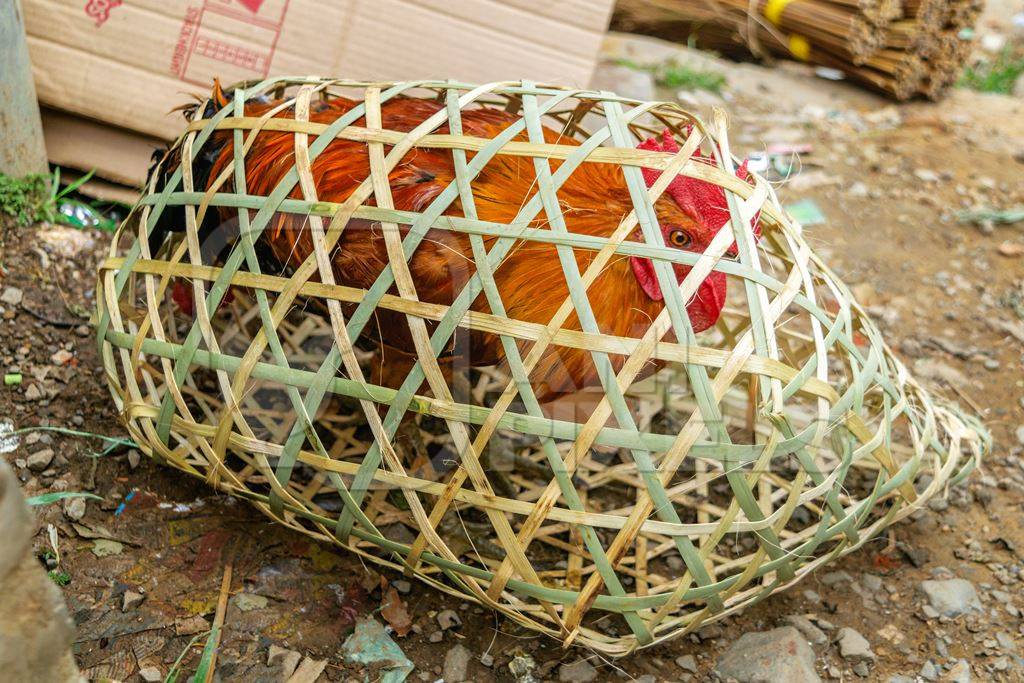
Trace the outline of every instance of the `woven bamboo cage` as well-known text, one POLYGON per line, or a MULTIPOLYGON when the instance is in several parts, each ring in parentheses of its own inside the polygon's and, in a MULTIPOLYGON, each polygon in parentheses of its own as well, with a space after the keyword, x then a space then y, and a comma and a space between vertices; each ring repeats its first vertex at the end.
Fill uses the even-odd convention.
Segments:
POLYGON ((284 525, 501 612, 526 627, 615 656, 688 632, 749 605, 858 547, 968 473, 988 450, 989 438, 978 421, 928 394, 898 361, 849 290, 817 257, 766 181, 737 179, 722 112, 708 125, 675 104, 633 101, 610 94, 515 82, 475 86, 450 82, 376 83, 288 77, 235 86, 233 104, 193 120, 172 148, 185 159, 159 191, 154 181, 120 229, 98 275, 98 333, 105 373, 127 429, 148 455, 248 501, 284 525), (468 233, 476 245, 473 277, 450 306, 421 302, 400 249, 371 289, 340 286, 323 259, 355 218, 408 229, 402 244, 408 255, 433 231, 468 233), (656 262, 665 294, 664 311, 633 337, 610 337, 586 322, 596 276, 611 259, 640 254, 656 262), (570 296, 547 325, 505 318, 493 275, 508 252, 530 240, 548 243, 570 257, 562 262, 570 296), (731 218, 702 255, 667 247, 657 231, 652 205, 677 173, 724 187, 731 218), (635 206, 608 239, 572 233, 561 219, 560 187, 569 175, 593 163, 619 165, 635 206), (369 383, 359 342, 374 310, 400 311, 422 334, 417 362, 400 390, 369 383), (529 372, 547 347, 583 348, 604 369, 601 386, 582 388, 584 410, 553 411, 535 401, 529 372), (509 225, 476 220, 473 208, 473 176, 500 155, 533 157, 537 187, 509 225), (419 212, 392 210, 386 173, 402 158, 423 149, 452 150, 457 179, 419 212), (336 138, 369 146, 370 175, 343 204, 322 201, 309 179, 312 161, 336 138), (256 247, 274 215, 307 216, 316 253, 289 273, 263 272, 256 247), (266 196, 246 193, 244 179, 249 141, 270 130, 294 136, 294 169, 266 196), (474 368, 447 383, 436 357, 456 332, 483 331, 506 340, 507 367, 474 368), (727 274, 731 294, 716 327, 694 336, 684 305, 712 269, 727 274), (216 129, 234 138, 233 183, 196 187, 191 165, 216 129), (247 229, 213 262, 197 246, 197 216, 214 209, 231 211, 247 229), (380 103, 407 93, 447 105, 409 133, 380 128, 380 103), (461 135, 460 116, 481 106, 515 113, 519 121, 493 140, 461 135), (363 103, 330 125, 309 122, 310 101, 341 93, 363 103), (154 254, 147 238, 162 212, 184 206, 185 230, 154 254), (683 145, 678 153, 639 150, 636 143, 666 129, 683 145), (246 117, 243 102, 284 97, 274 116, 246 117), (198 303, 194 317, 171 300, 175 283, 187 283, 198 303), (545 143, 536 134, 542 122, 581 144, 545 143), (674 262, 693 267, 678 285, 662 270, 674 262), (398 437, 411 422, 422 441, 412 448, 398 437), (653 358, 666 365, 642 381, 640 369, 653 358), (649 188, 641 174, 645 167, 663 172, 649 188), (478 295, 488 299, 490 313, 469 309, 478 295), (763 234, 756 242, 750 221, 757 213, 763 234), (712 156, 712 164, 691 158, 699 147, 712 156), (575 311, 583 325, 566 324, 575 311))

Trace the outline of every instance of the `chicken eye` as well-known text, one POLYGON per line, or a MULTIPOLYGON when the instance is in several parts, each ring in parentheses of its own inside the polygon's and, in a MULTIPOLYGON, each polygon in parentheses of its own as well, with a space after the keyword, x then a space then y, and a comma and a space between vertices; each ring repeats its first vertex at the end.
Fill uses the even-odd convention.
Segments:
POLYGON ((686 231, 676 229, 669 232, 669 242, 673 247, 683 249, 689 247, 692 243, 692 238, 686 231))

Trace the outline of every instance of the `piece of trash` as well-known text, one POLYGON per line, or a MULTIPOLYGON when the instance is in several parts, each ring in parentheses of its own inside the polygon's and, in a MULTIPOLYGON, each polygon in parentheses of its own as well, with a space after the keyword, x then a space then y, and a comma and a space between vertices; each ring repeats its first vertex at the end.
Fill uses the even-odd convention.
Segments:
POLYGON ((8 373, 4 375, 4 386, 16 386, 22 384, 23 377, 21 373, 8 373))
POLYGON ((83 202, 72 199, 65 199, 59 203, 58 208, 61 222, 77 228, 96 228, 109 232, 116 230, 117 222, 99 212, 93 207, 83 202))
POLYGON ((1011 224, 1024 221, 1024 207, 1017 207, 1003 210, 981 208, 962 211, 957 214, 958 221, 964 223, 980 223, 985 222, 1005 224, 1011 224))
POLYGON ((400 638, 406 636, 412 628, 412 620, 408 612, 406 603, 401 598, 396 588, 387 584, 387 580, 381 576, 383 592, 380 614, 400 638))
POLYGON ((9 420, 0 420, 0 454, 10 453, 17 449, 20 443, 20 439, 19 435, 15 433, 13 422, 9 420))
POLYGON ((747 166, 748 170, 755 173, 762 174, 770 168, 770 155, 765 152, 751 152, 747 157, 747 166))
POLYGON ((118 506, 115 510, 114 515, 119 516, 125 509, 128 503, 135 497, 137 490, 133 489, 124 499, 118 506))
POLYGON ((837 69, 821 66, 817 66, 814 71, 815 75, 826 80, 837 81, 845 80, 845 74, 841 71, 837 69))
POLYGON ((827 218, 820 208, 817 203, 810 199, 804 199, 786 206, 785 207, 786 212, 795 220, 805 227, 823 224, 827 223, 827 218))
POLYGON ((54 554, 55 560, 59 566, 61 560, 59 548, 59 541, 56 527, 52 524, 47 524, 47 536, 49 544, 54 554))
POLYGON ((94 541, 92 550, 93 554, 99 558, 120 554, 123 550, 123 545, 119 542, 106 539, 98 539, 94 541))
POLYGON ((378 680, 382 683, 402 683, 413 670, 414 666, 401 649, 388 635, 383 625, 372 617, 366 617, 356 622, 355 631, 343 642, 342 651, 346 663, 371 666, 380 676, 378 680))

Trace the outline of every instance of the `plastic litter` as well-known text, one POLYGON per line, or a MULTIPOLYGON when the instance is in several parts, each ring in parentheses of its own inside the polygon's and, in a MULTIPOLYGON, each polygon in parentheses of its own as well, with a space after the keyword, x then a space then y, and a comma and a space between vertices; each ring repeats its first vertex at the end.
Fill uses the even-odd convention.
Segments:
POLYGON ((827 223, 827 218, 817 203, 810 199, 804 199, 799 201, 785 206, 787 212, 804 227, 818 225, 827 223))
POLYGON ((378 670, 380 683, 402 683, 413 670, 414 666, 401 649, 388 635, 383 625, 371 617, 365 617, 356 623, 354 632, 345 641, 341 647, 346 663, 369 665, 383 665, 384 668, 378 670))

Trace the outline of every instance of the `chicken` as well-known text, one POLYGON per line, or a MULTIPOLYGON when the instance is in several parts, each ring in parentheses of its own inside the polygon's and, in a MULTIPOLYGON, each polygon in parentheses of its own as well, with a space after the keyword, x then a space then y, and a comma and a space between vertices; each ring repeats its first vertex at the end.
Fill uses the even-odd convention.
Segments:
MULTIPOLYGON (((509 318, 547 325, 570 292, 554 245, 525 240, 517 244, 495 271, 495 280, 509 318)), ((587 291, 594 315, 603 334, 640 337, 665 304, 651 261, 634 256, 614 258, 587 291)), ((602 237, 609 237, 633 206, 621 168, 615 164, 583 163, 557 191, 569 232, 602 237)), ((681 176, 673 179, 655 207, 665 245, 701 253, 728 217, 722 189, 709 183, 681 176)), ((475 272, 469 238, 466 234, 431 229, 408 265, 420 301, 449 305, 475 272)), ((479 220, 510 224, 536 190, 536 174, 532 158, 499 154, 471 182, 479 220)), ((389 181, 395 209, 420 212, 455 179, 452 152, 441 149, 418 149, 406 155, 390 173, 389 181)), ((384 237, 378 224, 352 218, 331 255, 337 283, 367 290, 389 262, 384 237)), ((415 350, 405 314, 378 308, 363 334, 379 344, 371 381, 396 389, 415 361, 415 350)), ((337 139, 312 161, 312 172, 319 200, 342 203, 369 174, 368 149, 362 142, 337 139)), ((588 351, 551 345, 530 376, 541 403, 599 383, 598 371, 588 351)), ((291 133, 260 132, 246 155, 247 193, 267 196, 294 164, 294 139, 291 133)), ((276 262, 264 271, 297 267, 312 253, 311 233, 305 216, 279 213, 264 232, 260 241, 276 262)), ((505 355, 498 336, 474 330, 466 335, 461 329, 439 360, 443 370, 500 364, 505 355)), ((705 279, 686 308, 695 333, 715 325, 726 299, 726 276, 716 270, 705 279)), ((382 104, 383 129, 408 132, 444 107, 439 101, 398 96, 382 104)), ((230 133, 216 133, 193 164, 196 183, 204 189, 234 161, 230 133)), ((479 107, 462 112, 463 133, 468 136, 490 140, 519 118, 500 109, 479 107)), ((329 124, 359 103, 338 97, 314 104, 311 121, 329 124)), ((640 145, 644 149, 677 152, 678 147, 667 131, 661 140, 649 139, 640 145)), ((234 209, 216 215, 211 211, 202 230, 212 236, 218 223, 232 222, 234 209)), ((170 212, 157 232, 183 229, 182 216, 170 212)), ((246 103, 246 116, 259 116, 280 102, 246 103)), ((580 144, 545 127, 545 142, 567 145, 580 144)), ((595 253, 579 249, 574 254, 582 272, 595 253)), ((474 311, 491 311, 482 293, 471 306, 474 311)), ((674 264, 675 277, 681 282, 691 268, 674 264)), ((648 186, 660 175, 656 170, 643 169, 648 186)), ((542 211, 531 226, 546 230, 546 219, 542 211)), ((563 327, 581 329, 574 313, 563 327)), ((458 200, 445 213, 463 216, 458 200)), ((226 107, 227 101, 216 87, 214 101, 226 107)), ((612 364, 617 372, 625 358, 613 354, 612 364)), ((294 114, 287 108, 275 115, 288 118, 294 114)), ((298 185, 290 196, 302 198, 298 185)), ((488 250, 496 238, 485 237, 488 250)), ((746 180, 745 164, 737 173, 746 180)), ((449 133, 446 125, 433 132, 449 133)), ((366 126, 362 117, 353 125, 366 126)), ((403 238, 409 226, 400 226, 403 238)), ((652 362, 646 372, 658 369, 652 362)), ((638 230, 633 239, 643 241, 638 230)))

